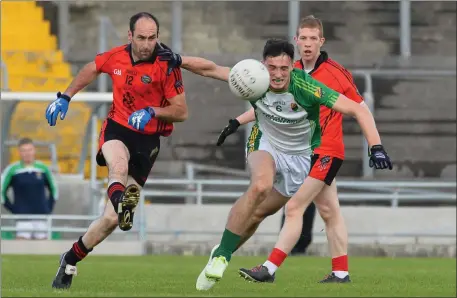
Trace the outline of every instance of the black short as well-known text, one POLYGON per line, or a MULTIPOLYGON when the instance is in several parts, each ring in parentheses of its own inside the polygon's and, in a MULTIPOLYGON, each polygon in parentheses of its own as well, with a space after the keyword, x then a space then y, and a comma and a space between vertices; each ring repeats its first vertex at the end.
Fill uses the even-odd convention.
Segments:
POLYGON ((328 155, 324 155, 314 154, 311 159, 311 170, 309 176, 319 180, 324 181, 327 185, 331 185, 339 170, 343 162, 343 160, 339 158, 328 155))
POLYGON ((160 150, 160 135, 156 134, 152 135, 141 134, 121 125, 109 118, 104 121, 100 134, 99 141, 99 150, 96 158, 98 166, 106 166, 106 162, 101 149, 104 143, 111 140, 119 140, 126 146, 130 154, 130 158, 128 168, 128 174, 133 177, 140 186, 144 186, 148 176, 154 164, 160 150))

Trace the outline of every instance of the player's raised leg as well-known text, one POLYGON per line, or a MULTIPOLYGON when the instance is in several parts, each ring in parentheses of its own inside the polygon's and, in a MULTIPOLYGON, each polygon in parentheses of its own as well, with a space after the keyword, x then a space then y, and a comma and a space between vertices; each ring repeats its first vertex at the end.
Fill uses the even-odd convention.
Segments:
MULTIPOLYGON (((59 269, 52 284, 52 288, 67 289, 71 286, 73 276, 77 274, 76 264, 85 258, 93 249, 97 245, 112 233, 117 227, 119 222, 118 215, 114 206, 118 206, 117 202, 121 202, 125 189, 124 185, 128 182, 128 168, 129 152, 123 143, 117 140, 112 140, 103 144, 102 149, 103 154, 109 169, 109 178, 108 195, 112 204, 106 204, 104 214, 90 225, 86 233, 75 242, 69 250, 61 256, 59 269)), ((139 193, 139 189, 137 185, 133 184, 133 188, 139 193)))
MULTIPOLYGON (((275 163, 271 154, 266 151, 261 150, 250 153, 248 157, 248 164, 251 175, 251 183, 246 192, 239 198, 230 211, 226 227, 219 245, 214 251, 211 259, 206 266, 204 270, 204 274, 208 282, 215 282, 220 280, 230 261, 233 252, 240 242, 241 236, 245 231, 250 218, 256 209, 266 198, 272 190, 275 173, 275 163)), ((202 281, 202 273, 196 283, 197 290, 206 290, 209 288, 202 281)))
POLYGON ((130 230, 133 225, 133 217, 135 209, 139 201, 140 195, 140 190, 137 183, 128 184, 128 178, 130 154, 124 143, 118 140, 110 140, 103 144, 101 151, 108 167, 109 176, 108 185, 108 196, 116 211, 118 218, 118 224, 121 230, 126 231, 130 230))
POLYGON ((304 212, 307 207, 322 189, 324 186, 324 182, 308 176, 303 184, 286 205, 285 217, 285 221, 280 233, 279 238, 267 261, 262 265, 257 266, 251 269, 241 268, 239 274, 247 280, 258 282, 273 282, 276 270, 280 267, 299 239, 300 237, 304 212))
POLYGON ((348 270, 348 258, 347 254, 348 244, 348 238, 347 231, 344 219, 341 213, 337 192, 336 182, 334 179, 330 187, 326 185, 322 191, 317 196, 314 201, 319 212, 325 224, 325 228, 329 245, 329 249, 332 257, 332 273, 328 275, 321 281, 322 283, 333 282, 349 282, 350 280, 348 270))

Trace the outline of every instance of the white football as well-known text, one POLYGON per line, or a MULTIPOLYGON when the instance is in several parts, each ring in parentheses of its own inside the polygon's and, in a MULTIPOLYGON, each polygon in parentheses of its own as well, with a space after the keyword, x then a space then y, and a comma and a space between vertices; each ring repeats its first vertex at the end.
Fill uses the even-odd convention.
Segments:
POLYGON ((237 97, 249 101, 258 99, 268 90, 270 83, 270 78, 269 73, 265 66, 260 61, 252 59, 246 59, 237 63, 231 70, 229 74, 229 86, 232 93, 237 97))

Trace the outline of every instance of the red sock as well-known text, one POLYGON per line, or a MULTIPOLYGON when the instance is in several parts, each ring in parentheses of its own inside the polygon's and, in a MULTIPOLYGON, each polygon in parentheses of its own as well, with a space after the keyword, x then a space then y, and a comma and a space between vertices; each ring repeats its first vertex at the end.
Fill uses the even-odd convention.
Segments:
POLYGON ((269 254, 268 261, 269 261, 278 267, 282 266, 281 265, 287 257, 287 254, 279 249, 275 248, 274 248, 270 255, 269 254))
POLYGON ((343 255, 338 257, 332 258, 332 271, 348 271, 348 259, 347 255, 343 255))

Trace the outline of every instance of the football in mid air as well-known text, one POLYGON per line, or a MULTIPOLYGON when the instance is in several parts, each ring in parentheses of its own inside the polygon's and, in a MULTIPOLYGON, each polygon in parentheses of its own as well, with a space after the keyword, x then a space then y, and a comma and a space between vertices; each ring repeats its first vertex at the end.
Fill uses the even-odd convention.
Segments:
POLYGON ((270 84, 270 76, 268 70, 260 61, 253 59, 246 59, 239 62, 231 69, 228 82, 231 92, 237 97, 242 99, 251 101, 259 99, 268 89, 270 84))

